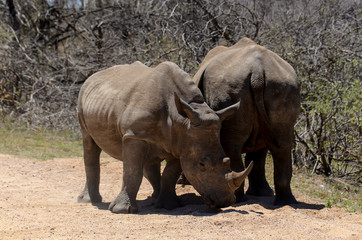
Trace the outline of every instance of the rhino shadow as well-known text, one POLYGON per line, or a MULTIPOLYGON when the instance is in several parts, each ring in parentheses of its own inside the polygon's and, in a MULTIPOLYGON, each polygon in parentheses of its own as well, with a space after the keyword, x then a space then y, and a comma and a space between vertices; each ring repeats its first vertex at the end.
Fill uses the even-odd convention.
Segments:
MULTIPOLYGON (((188 193, 184 194, 178 196, 184 206, 171 210, 155 207, 155 199, 151 197, 141 200, 136 200, 139 207, 139 212, 136 214, 143 215, 156 214, 171 215, 175 216, 179 215, 206 216, 213 216, 222 213, 236 212, 240 214, 250 214, 246 211, 233 208, 234 207, 238 207, 246 205, 258 204, 266 209, 271 210, 275 210, 280 208, 284 206, 279 206, 273 205, 274 197, 260 197, 247 195, 247 201, 240 203, 235 204, 229 208, 224 210, 218 209, 211 209, 206 205, 201 197, 193 193, 188 193)), ((295 209, 321 210, 326 207, 322 204, 317 204, 301 202, 299 200, 298 204, 290 204, 289 206, 295 209)), ((100 210, 108 210, 110 202, 104 202, 100 203, 91 204, 96 207, 100 210)), ((263 212, 251 210, 251 212, 262 215, 264 214, 263 212)))
POLYGON ((182 204, 182 207, 174 208, 176 209, 169 210, 162 208, 156 208, 155 205, 156 199, 149 197, 146 199, 137 201, 138 206, 140 210, 138 214, 143 215, 153 214, 174 215, 172 216, 181 215, 207 216, 211 216, 219 213, 221 211, 211 209, 205 204, 202 198, 194 193, 184 193, 186 194, 177 195, 182 204))
MULTIPOLYGON (((206 205, 201 197, 193 193, 187 193, 178 196, 181 201, 183 206, 175 209, 169 210, 162 208, 155 208, 155 199, 151 197, 141 200, 137 200, 137 204, 139 209, 138 215, 161 214, 166 215, 174 215, 172 216, 181 215, 204 216, 211 216, 216 215, 222 213, 232 212, 236 212, 242 214, 250 214, 246 211, 230 208, 224 210, 218 209, 211 209, 206 205)), ((91 204, 96 207, 100 210, 108 210, 110 202, 104 202, 100 203, 97 203, 91 204)))
POLYGON ((92 203, 92 206, 94 206, 98 208, 100 210, 108 210, 110 203, 111 202, 103 202, 101 203, 92 203))
MULTIPOLYGON (((279 205, 275 205, 273 204, 274 200, 274 196, 266 197, 262 197, 247 195, 247 201, 236 204, 233 206, 241 206, 245 205, 258 204, 265 208, 265 209, 272 210, 278 209, 284 206, 279 205)), ((298 201, 298 203, 296 204, 291 204, 287 205, 295 209, 300 209, 317 210, 321 210, 326 207, 324 206, 326 205, 320 204, 309 203, 298 201)))

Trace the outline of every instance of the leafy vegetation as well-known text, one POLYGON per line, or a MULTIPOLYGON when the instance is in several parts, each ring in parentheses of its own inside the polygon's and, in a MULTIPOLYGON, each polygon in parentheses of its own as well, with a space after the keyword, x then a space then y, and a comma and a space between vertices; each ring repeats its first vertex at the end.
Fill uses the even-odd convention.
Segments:
MULTIPOLYGON (((336 207, 343 208, 348 212, 362 212, 362 190, 359 185, 343 181, 336 177, 328 177, 321 175, 312 174, 311 170, 303 168, 299 169, 294 168, 291 186, 292 190, 296 196, 297 201, 299 197, 306 199, 312 199, 315 201, 325 205, 325 207, 330 208, 336 207)), ((266 171, 267 179, 271 187, 274 185, 273 178, 273 169, 271 156, 267 157, 266 171)))
POLYGON ((329 177, 312 175, 311 173, 301 172, 296 171, 293 177, 292 182, 292 188, 296 192, 300 192, 304 195, 309 199, 310 198, 325 204, 325 207, 340 207, 344 208, 347 212, 362 212, 362 195, 361 188, 357 185, 353 185, 346 182, 339 181, 338 178, 329 177))

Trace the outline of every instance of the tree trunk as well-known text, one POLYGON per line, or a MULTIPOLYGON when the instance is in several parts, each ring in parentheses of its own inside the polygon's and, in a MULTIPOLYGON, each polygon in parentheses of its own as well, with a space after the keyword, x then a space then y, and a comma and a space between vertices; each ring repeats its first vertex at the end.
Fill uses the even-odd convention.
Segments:
POLYGON ((19 29, 19 22, 16 15, 17 15, 17 13, 14 5, 13 0, 6 0, 6 4, 8 5, 10 15, 10 19, 11 25, 15 32, 16 31, 19 29))

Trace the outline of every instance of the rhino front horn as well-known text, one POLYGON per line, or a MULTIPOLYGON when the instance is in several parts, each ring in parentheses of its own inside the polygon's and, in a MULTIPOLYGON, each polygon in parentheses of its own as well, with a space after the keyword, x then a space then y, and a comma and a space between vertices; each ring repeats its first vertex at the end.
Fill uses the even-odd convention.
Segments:
POLYGON ((231 173, 226 174, 226 178, 228 181, 229 187, 234 191, 239 188, 246 178, 252 169, 253 167, 253 160, 249 165, 244 171, 240 172, 236 172, 232 171, 231 173))

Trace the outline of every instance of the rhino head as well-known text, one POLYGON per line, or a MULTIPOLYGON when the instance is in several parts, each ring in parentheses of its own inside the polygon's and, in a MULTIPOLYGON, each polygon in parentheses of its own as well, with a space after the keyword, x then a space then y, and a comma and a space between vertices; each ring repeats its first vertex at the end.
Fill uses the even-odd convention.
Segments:
POLYGON ((203 101, 187 103, 175 95, 176 106, 179 114, 183 117, 181 129, 179 133, 178 143, 180 151, 180 160, 183 171, 186 177, 193 186, 200 194, 207 205, 212 208, 218 208, 230 206, 235 202, 235 190, 239 188, 252 169, 253 163, 250 164, 247 169, 240 173, 232 171, 230 165, 230 160, 226 155, 220 143, 220 133, 222 121, 231 116, 236 112, 239 106, 239 102, 224 109, 215 112, 203 101))

